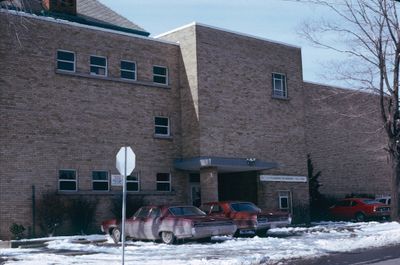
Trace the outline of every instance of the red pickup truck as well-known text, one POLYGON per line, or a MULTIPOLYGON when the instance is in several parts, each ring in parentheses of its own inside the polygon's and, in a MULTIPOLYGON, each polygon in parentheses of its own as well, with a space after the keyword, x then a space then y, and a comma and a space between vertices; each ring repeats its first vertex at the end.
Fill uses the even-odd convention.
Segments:
POLYGON ((201 208, 209 215, 215 217, 227 217, 235 222, 237 229, 235 236, 246 235, 251 235, 266 236, 266 231, 271 228, 287 226, 291 224, 292 219, 290 214, 286 212, 268 212, 262 211, 257 206, 250 202, 234 201, 223 201, 219 202, 213 202, 205 203, 201 208))

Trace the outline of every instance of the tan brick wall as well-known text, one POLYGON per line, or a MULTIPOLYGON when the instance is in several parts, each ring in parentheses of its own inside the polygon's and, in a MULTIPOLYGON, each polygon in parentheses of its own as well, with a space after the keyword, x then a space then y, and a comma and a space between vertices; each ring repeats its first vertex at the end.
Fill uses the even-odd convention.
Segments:
MULTIPOLYGON (((273 161, 281 164, 278 169, 267 171, 268 174, 306 175, 306 159, 304 102, 302 82, 301 52, 299 48, 279 44, 223 31, 200 25, 195 24, 181 30, 175 31, 161 38, 166 40, 178 41, 182 50, 183 61, 190 74, 187 75, 189 88, 182 86, 183 93, 189 90, 199 115, 200 156, 242 157, 253 157, 266 161, 273 161), (272 99, 272 72, 286 74, 287 80, 289 100, 272 99)), ((265 193, 273 193, 274 185, 262 184, 264 188, 259 195, 259 204, 266 208, 273 204, 275 199, 265 193)), ((308 198, 308 189, 300 185, 299 192, 303 198, 308 198)), ((194 141, 183 141, 183 150, 189 148, 186 144, 194 144, 194 141)), ((184 126, 185 129, 189 128, 196 131, 193 127, 184 126)))
POLYGON ((204 203, 218 201, 218 169, 215 167, 208 167, 206 168, 202 168, 200 171, 200 175, 201 195, 201 199, 202 203, 204 203))
POLYGON ((319 189, 325 194, 340 196, 352 193, 388 194, 390 185, 390 170, 385 149, 386 136, 380 118, 378 96, 359 91, 334 88, 316 84, 304 83, 304 90, 306 94, 306 107, 307 148, 311 156, 315 171, 322 171, 320 181, 323 186, 319 189))
MULTIPOLYGON (((0 175, 1 182, 0 237, 9 237, 8 228, 12 222, 22 223, 26 227, 31 226, 31 185, 36 185, 37 197, 46 191, 56 191, 58 187, 58 169, 77 169, 79 193, 91 192, 91 170, 106 170, 116 175, 115 156, 120 147, 126 145, 132 146, 137 156, 137 168, 141 173, 141 185, 143 193, 154 199, 153 203, 164 202, 164 196, 153 196, 156 186, 156 172, 172 172, 173 196, 167 196, 171 202, 186 202, 187 178, 182 174, 173 170, 172 161, 180 155, 181 127, 179 82, 180 66, 179 60, 180 56, 179 46, 150 40, 29 18, 24 18, 21 23, 20 18, 0 13, 0 31, 2 38, 0 45, 1 65, 0 102, 1 160, 0 175), (73 75, 56 73, 56 49, 62 49, 76 52, 77 64, 77 73, 73 75), (92 78, 89 74, 89 55, 107 56, 109 68, 109 78, 92 78), (137 61, 138 83, 119 82, 119 64, 121 59, 137 61), (172 136, 169 140, 154 138, 154 118, 157 114, 171 118, 172 136), (152 85, 152 65, 168 66, 170 85, 166 88, 152 85), (18 31, 19 41, 15 38, 18 31)), ((116 190, 112 186, 110 194, 116 190)))
POLYGON ((200 155, 200 141, 199 114, 198 69, 197 50, 196 27, 188 27, 183 29, 161 37, 160 39, 179 43, 181 52, 180 59, 181 67, 180 84, 182 127, 182 157, 195 157, 200 155))

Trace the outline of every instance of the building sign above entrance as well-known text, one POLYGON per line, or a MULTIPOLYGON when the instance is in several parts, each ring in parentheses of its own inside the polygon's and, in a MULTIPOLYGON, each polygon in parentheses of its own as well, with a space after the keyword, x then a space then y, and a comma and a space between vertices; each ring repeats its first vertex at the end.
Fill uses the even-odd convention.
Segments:
POLYGON ((305 176, 292 176, 274 175, 260 175, 260 181, 279 182, 307 182, 307 177, 305 176))

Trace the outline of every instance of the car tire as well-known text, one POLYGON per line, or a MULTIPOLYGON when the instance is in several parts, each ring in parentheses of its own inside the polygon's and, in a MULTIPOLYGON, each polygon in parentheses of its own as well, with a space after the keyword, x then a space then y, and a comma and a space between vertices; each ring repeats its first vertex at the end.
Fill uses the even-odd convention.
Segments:
POLYGON ((363 213, 359 212, 360 213, 356 213, 355 218, 356 221, 359 222, 364 222, 366 219, 366 217, 363 213))
POLYGON ((207 237, 205 238, 201 238, 197 240, 197 242, 202 243, 207 243, 211 242, 211 237, 207 237))
POLYGON ((111 237, 116 245, 118 243, 121 241, 121 230, 118 228, 114 228, 111 232, 111 237))
POLYGON ((262 230, 258 230, 256 233, 257 236, 262 238, 267 237, 267 229, 260 229, 262 230))
POLYGON ((170 232, 165 231, 161 232, 161 239, 163 243, 168 244, 174 244, 176 240, 176 239, 175 235, 171 232, 170 232))

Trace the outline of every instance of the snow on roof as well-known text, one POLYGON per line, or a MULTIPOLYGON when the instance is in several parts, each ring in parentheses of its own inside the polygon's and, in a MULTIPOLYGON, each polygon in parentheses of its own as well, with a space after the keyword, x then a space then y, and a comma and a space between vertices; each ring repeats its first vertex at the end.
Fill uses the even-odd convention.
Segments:
POLYGON ((42 4, 42 0, 14 0, 12 1, 5 1, 0 3, 0 7, 31 13, 38 15, 41 15, 59 18, 83 24, 92 25, 133 33, 145 36, 150 35, 144 29, 109 8, 97 0, 77 0, 77 15, 72 15, 57 13, 53 13, 45 10, 42 4))

